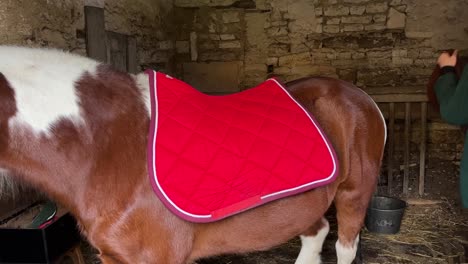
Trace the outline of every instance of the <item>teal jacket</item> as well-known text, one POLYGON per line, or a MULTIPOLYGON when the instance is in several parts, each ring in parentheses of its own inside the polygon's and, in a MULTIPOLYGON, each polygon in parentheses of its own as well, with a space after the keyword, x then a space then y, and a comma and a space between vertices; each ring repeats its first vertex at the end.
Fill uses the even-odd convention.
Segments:
MULTIPOLYGON (((435 85, 435 91, 440 107, 440 112, 443 119, 447 122, 456 125, 468 125, 468 66, 465 67, 459 80, 457 80, 454 67, 445 67, 440 70, 442 74, 438 79, 435 85)), ((465 135, 464 149, 461 160, 460 175, 460 185, 459 185, 462 207, 468 208, 468 132, 465 135)))
POLYGON ((440 113, 442 118, 447 122, 456 125, 468 125, 468 67, 466 65, 459 80, 457 80, 454 67, 446 67, 442 68, 442 76, 439 77, 435 85, 435 90, 440 106, 440 113))

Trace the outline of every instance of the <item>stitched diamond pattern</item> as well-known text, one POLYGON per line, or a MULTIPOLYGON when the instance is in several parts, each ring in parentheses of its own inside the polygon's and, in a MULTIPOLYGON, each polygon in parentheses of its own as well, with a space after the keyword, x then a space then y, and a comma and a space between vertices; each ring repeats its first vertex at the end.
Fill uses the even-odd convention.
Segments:
POLYGON ((150 140, 150 149, 155 149, 155 155, 147 157, 155 162, 149 163, 151 173, 155 165, 156 175, 151 175, 154 189, 158 195, 173 212, 188 220, 203 222, 217 220, 269 201, 311 189, 333 181, 337 170, 337 163, 332 149, 327 147, 327 142, 320 130, 308 115, 275 80, 268 80, 256 87, 236 94, 224 96, 211 96, 200 93, 187 84, 183 82, 160 73, 153 73, 156 78, 155 96, 157 119, 152 115, 152 124, 157 135, 155 141, 150 140), (196 216, 211 216, 202 220, 196 216))

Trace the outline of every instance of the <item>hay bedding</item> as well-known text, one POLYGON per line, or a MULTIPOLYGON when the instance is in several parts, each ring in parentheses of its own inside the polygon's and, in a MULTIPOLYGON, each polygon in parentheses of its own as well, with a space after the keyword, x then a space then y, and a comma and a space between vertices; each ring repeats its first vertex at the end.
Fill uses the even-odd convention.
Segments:
MULTIPOLYGON (((362 236, 362 255, 363 263, 369 264, 386 263, 423 264, 442 263, 462 263, 460 256, 464 255, 464 246, 468 248, 468 219, 454 212, 446 201, 441 203, 410 205, 406 211, 399 234, 393 235, 372 234, 363 229, 362 236)), ((269 251, 238 256, 223 256, 197 262, 199 264, 273 264, 294 263, 300 248, 300 242, 297 238, 288 243, 269 251)), ((332 229, 325 243, 322 260, 324 264, 336 263, 334 244, 336 240, 336 223, 332 211, 328 217, 332 225, 332 229)))
MULTIPOLYGON (((410 205, 405 212, 400 232, 395 235, 385 235, 369 233, 364 229, 362 233, 362 255, 363 263, 370 264, 417 264, 462 263, 459 256, 468 248, 468 217, 458 214, 447 200, 437 203, 410 205)), ((299 239, 294 239, 285 244, 268 251, 241 255, 227 255, 199 261, 195 264, 283 264, 294 263, 301 247, 299 239)), ((324 264, 336 264, 336 258, 334 246, 337 237, 336 230, 336 220, 333 216, 335 212, 331 210, 327 216, 331 224, 331 230, 324 246, 322 257, 324 264)), ((93 250, 89 246, 84 244, 87 259, 86 263, 100 263, 93 254, 93 250)))

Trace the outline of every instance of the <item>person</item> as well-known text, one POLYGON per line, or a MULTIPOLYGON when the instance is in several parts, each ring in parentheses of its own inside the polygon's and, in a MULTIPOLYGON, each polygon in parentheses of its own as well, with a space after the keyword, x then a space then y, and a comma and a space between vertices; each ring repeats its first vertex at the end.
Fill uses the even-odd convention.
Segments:
MULTIPOLYGON (((457 53, 456 49, 452 54, 444 52, 438 57, 438 64, 440 68, 440 75, 435 84, 434 88, 440 108, 440 112, 442 119, 451 124, 462 126, 468 125, 468 66, 464 68, 459 79, 456 74, 455 67, 457 63, 457 53)), ((468 133, 465 133, 464 144, 464 149, 461 160, 460 169, 460 192, 462 205, 464 213, 467 211, 468 207, 468 133)))

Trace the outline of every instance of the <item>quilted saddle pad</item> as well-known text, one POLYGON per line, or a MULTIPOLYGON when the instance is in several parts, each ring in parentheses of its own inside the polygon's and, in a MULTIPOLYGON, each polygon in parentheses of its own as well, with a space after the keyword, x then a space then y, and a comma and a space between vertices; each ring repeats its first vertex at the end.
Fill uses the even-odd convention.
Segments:
POLYGON ((232 95, 214 96, 201 93, 186 83, 159 72, 148 70, 151 93, 151 121, 148 148, 148 170, 154 191, 164 204, 175 214, 186 220, 193 222, 212 222, 280 198, 296 194, 330 183, 335 179, 338 169, 337 158, 331 145, 313 117, 299 104, 288 93, 276 79, 270 79, 255 87, 232 95))

